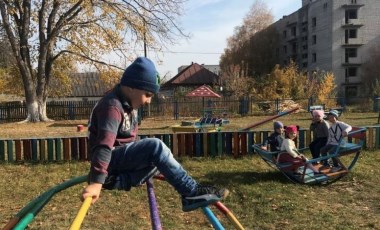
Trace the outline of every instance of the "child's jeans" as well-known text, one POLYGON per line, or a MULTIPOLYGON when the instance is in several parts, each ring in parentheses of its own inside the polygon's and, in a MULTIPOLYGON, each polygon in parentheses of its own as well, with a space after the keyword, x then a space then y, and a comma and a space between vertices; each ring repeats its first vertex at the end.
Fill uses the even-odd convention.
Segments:
MULTIPOLYGON (((323 156, 327 156, 327 152, 328 153, 334 154, 338 146, 339 145, 334 145, 328 144, 321 148, 321 155, 323 156)), ((333 166, 338 166, 338 162, 336 158, 333 157, 332 159, 333 163, 333 166)), ((328 160, 326 159, 321 161, 324 166, 329 166, 328 160)))
MULTIPOLYGON (((129 178, 130 176, 135 174, 129 172, 150 172, 155 165, 160 173, 164 175, 166 180, 182 195, 188 195, 193 193, 197 186, 197 182, 191 177, 187 173, 179 163, 174 158, 170 150, 160 139, 154 138, 146 138, 138 141, 126 144, 125 146, 119 147, 112 151, 112 158, 108 170, 109 174, 120 174, 127 173, 129 178)), ((134 181, 137 181, 141 178, 130 178, 134 181)))

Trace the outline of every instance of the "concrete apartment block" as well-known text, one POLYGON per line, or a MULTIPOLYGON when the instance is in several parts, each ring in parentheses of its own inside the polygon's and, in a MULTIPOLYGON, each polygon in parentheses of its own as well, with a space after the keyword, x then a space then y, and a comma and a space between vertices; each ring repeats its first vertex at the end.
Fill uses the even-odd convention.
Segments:
POLYGON ((285 65, 289 63, 290 59, 294 60, 300 68, 304 69, 310 74, 317 70, 332 71, 336 78, 336 82, 340 96, 359 96, 363 86, 361 81, 362 71, 362 66, 369 58, 371 53, 376 47, 380 48, 380 0, 302 0, 302 7, 294 13, 286 16, 274 23, 280 37, 280 41, 276 51, 281 65, 285 65))

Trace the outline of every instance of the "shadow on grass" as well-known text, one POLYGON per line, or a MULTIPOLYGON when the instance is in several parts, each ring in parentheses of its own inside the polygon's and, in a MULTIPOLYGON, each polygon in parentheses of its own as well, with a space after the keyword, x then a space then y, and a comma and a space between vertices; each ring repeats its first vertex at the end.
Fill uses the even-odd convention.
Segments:
POLYGON ((280 172, 273 171, 267 172, 242 171, 240 172, 210 172, 205 175, 206 178, 214 183, 221 185, 239 184, 243 184, 247 185, 270 181, 284 183, 282 184, 294 183, 289 180, 280 172))

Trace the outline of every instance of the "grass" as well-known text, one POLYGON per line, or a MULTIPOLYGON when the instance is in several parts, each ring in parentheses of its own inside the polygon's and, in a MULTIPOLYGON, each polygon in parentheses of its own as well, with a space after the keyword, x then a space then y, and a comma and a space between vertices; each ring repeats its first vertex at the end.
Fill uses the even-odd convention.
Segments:
MULTIPOLYGON (((190 172, 193 177, 203 183, 211 183, 231 189, 231 194, 223 202, 234 214, 246 229, 320 229, 323 225, 323 229, 380 229, 380 188, 379 169, 380 154, 375 152, 364 152, 353 172, 341 180, 333 184, 325 186, 305 186, 291 183, 280 173, 272 169, 261 160, 256 155, 238 159, 224 158, 180 159, 183 166, 190 172)), ((1 195, 0 209, 2 226, 25 205, 39 194, 69 178, 86 174, 89 166, 85 161, 59 164, 3 164, 0 170, 1 195)), ((103 191, 101 199, 95 204, 91 206, 81 229, 150 229, 149 209, 145 187, 133 188, 130 192, 116 191, 103 191)), ((170 185, 165 182, 155 180, 154 185, 161 219, 164 229, 211 229, 210 225, 200 210, 187 213, 182 212, 180 198, 170 185)), ((57 194, 44 208, 30 225, 28 229, 67 229, 80 207, 79 196, 84 184, 74 186, 57 194)), ((215 207, 211 207, 226 229, 233 229, 233 226, 215 207)))
MULTIPOLYGON (((232 192, 223 203, 230 209, 246 229, 380 229, 380 169, 378 165, 380 158, 380 151, 369 152, 365 151, 350 174, 334 184, 323 186, 305 186, 291 183, 282 174, 271 168, 255 155, 236 159, 227 157, 217 158, 183 158, 179 160, 193 177, 202 183, 209 183, 228 188, 232 192)), ((89 162, 67 162, 52 164, 0 164, 0 222, 0 226, 4 226, 12 216, 33 199, 48 189, 70 178, 87 174, 89 166, 89 162)), ((118 191, 103 191, 101 199, 95 204, 91 206, 81 229, 151 229, 146 187, 138 187, 128 192, 118 191)), ((170 185, 162 181, 155 181, 154 185, 161 219, 164 229, 213 229, 200 210, 187 213, 182 212, 180 198, 170 185)), ((79 197, 85 184, 74 186, 59 193, 49 202, 30 225, 28 229, 67 229, 74 218, 81 204, 79 197)), ((58 121, 39 124, 20 124, 14 123, 0 124, 0 138, 18 138, 86 135, 76 131, 76 124, 86 124, 86 121, 58 121)), ((140 128, 141 134, 170 132, 170 126, 180 121, 160 119, 145 119, 140 128)), ((344 113, 342 120, 354 126, 364 126, 375 125, 377 121, 377 113, 344 113)), ((307 129, 310 123, 310 113, 298 113, 279 118, 286 124, 296 124, 307 129)), ((237 130, 262 120, 266 117, 231 118, 231 124, 223 127, 223 130, 237 130)), ((215 207, 211 207, 226 229, 233 229, 233 226, 215 207)), ((270 122, 257 129, 272 130, 270 122)))

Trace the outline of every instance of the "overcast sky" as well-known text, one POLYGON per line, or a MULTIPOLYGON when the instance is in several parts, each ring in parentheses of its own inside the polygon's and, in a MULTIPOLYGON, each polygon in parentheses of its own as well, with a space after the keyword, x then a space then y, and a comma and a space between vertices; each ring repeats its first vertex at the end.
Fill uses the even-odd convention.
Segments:
MULTIPOLYGON (((160 62, 156 59, 156 55, 148 52, 148 57, 154 61, 161 76, 163 77, 168 73, 172 78, 177 74, 177 70, 179 66, 192 64, 190 62, 195 62, 199 64, 212 65, 218 65, 221 54, 226 47, 226 42, 227 38, 233 35, 234 27, 242 25, 243 19, 255 1, 253 0, 189 0, 185 6, 185 14, 179 20, 185 32, 190 34, 191 38, 187 40, 185 39, 178 41, 178 45, 168 47, 169 51, 159 55, 160 62)), ((301 7, 301 0, 265 0, 265 2, 277 21, 285 15, 289 15, 301 7)))

